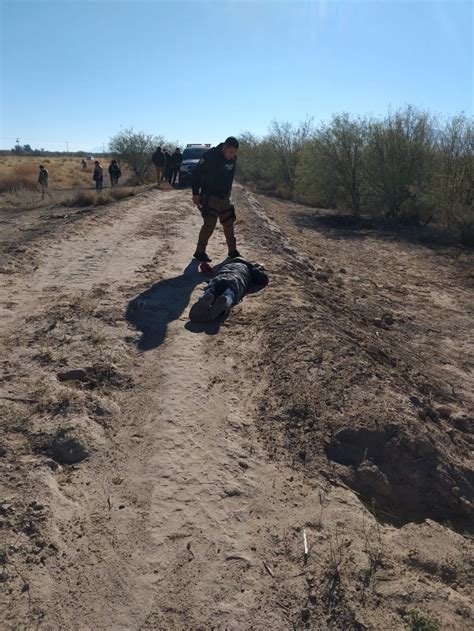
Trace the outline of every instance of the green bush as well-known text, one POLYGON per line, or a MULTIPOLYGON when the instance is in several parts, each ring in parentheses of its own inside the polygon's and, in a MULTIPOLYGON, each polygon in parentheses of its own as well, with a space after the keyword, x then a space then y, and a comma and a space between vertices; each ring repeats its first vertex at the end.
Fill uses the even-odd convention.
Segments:
POLYGON ((345 113, 335 115, 315 129, 307 122, 295 127, 288 123, 273 122, 266 136, 259 138, 248 132, 241 135, 237 177, 244 183, 262 192, 322 207, 352 210, 354 214, 369 213, 375 217, 387 218, 422 226, 434 221, 457 233, 464 244, 472 246, 474 239, 474 145, 473 122, 462 115, 454 117, 443 124, 428 112, 407 106, 380 118, 357 118, 345 113))
POLYGON ((439 631, 440 627, 439 621, 416 609, 408 609, 401 614, 407 628, 411 631, 439 631))

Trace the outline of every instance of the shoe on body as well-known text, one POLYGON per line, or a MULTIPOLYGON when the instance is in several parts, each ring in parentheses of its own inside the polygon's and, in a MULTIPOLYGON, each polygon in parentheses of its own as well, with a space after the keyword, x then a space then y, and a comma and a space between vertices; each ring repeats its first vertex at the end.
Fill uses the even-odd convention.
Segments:
POLYGON ((205 253, 207 252, 198 252, 196 251, 193 256, 196 259, 202 262, 210 262, 213 260, 205 253))

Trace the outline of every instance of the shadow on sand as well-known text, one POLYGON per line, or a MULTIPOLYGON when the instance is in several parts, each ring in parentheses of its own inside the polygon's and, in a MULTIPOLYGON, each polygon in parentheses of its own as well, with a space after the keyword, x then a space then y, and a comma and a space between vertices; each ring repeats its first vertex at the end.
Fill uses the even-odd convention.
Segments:
MULTIPOLYGON (((180 318, 187 307, 192 293, 196 286, 207 280, 198 270, 199 261, 192 260, 186 267, 181 275, 160 281, 131 300, 127 306, 126 319, 140 331, 142 335, 138 343, 138 348, 144 352, 158 347, 165 339, 169 323, 180 318)), ((224 318, 209 324, 194 324, 189 322, 184 326, 190 331, 196 333, 205 333, 212 335, 217 334, 224 318)), ((216 271, 222 263, 213 267, 216 271)))

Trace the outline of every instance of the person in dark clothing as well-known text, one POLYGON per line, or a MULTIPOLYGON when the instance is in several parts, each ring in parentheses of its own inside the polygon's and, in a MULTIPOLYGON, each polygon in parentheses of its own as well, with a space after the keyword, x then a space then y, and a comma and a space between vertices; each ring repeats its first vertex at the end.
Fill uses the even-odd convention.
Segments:
POLYGON ((121 170, 117 162, 117 160, 113 159, 110 163, 108 170, 110 178, 110 180, 111 188, 118 185, 119 181, 119 179, 121 176, 121 170))
POLYGON ((235 210, 230 200, 230 196, 235 173, 237 154, 239 146, 238 140, 232 136, 222 143, 206 152, 200 160, 193 174, 192 181, 192 201, 200 209, 203 219, 203 225, 200 231, 194 256, 197 260, 209 262, 211 260, 206 253, 207 244, 216 226, 218 218, 223 227, 230 257, 236 257, 240 255, 237 249, 234 232, 235 210))
POLYGON ((252 285, 266 286, 270 282, 262 265, 250 263, 241 257, 237 257, 222 265, 214 278, 210 280, 202 296, 190 309, 189 317, 192 322, 208 322, 229 314, 233 306, 242 300, 245 294, 252 285))
POLYGON ((171 165, 169 179, 169 183, 173 185, 175 184, 182 160, 182 154, 177 147, 171 157, 171 165))
POLYGON ((43 165, 39 165, 39 169, 38 182, 41 188, 41 198, 44 199, 46 193, 51 197, 51 194, 48 189, 49 185, 49 174, 47 170, 43 165))
POLYGON ((85 159, 82 159, 81 163, 82 167, 83 170, 87 170, 87 163, 85 159))
POLYGON ((165 161, 165 179, 168 183, 170 181, 171 167, 171 159, 172 157, 168 149, 164 149, 165 161))
POLYGON ((95 183, 96 190, 97 192, 101 192, 103 188, 103 171, 102 166, 101 166, 99 161, 95 161, 95 166, 93 174, 93 180, 95 183))
POLYGON ((157 186, 160 187, 163 180, 165 171, 166 161, 165 155, 159 146, 152 156, 152 161, 156 169, 157 179, 157 186))

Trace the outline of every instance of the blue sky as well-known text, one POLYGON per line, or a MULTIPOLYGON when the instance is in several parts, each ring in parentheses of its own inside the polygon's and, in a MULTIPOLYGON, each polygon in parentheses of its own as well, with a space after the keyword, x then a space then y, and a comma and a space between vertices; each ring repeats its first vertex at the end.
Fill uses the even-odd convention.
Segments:
POLYGON ((0 148, 12 148, 16 138, 37 148, 64 150, 90 149, 107 145, 110 137, 125 127, 183 142, 215 142, 247 130, 262 136, 272 120, 298 122, 309 116, 317 123, 340 111, 379 116, 408 102, 443 116, 473 112, 473 2, 448 0, 367 1, 363 0, 289 1, 265 0, 174 1, 144 0, 34 0, 1 0, 1 75, 0 148))

